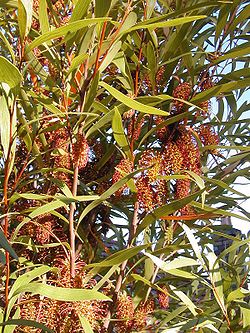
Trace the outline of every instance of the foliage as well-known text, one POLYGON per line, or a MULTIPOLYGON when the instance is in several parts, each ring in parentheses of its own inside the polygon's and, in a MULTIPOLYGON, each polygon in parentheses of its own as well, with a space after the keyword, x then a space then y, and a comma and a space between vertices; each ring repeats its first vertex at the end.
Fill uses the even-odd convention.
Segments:
POLYGON ((245 115, 249 108, 244 95, 249 84, 248 1, 162 0, 33 0, 1 0, 0 4, 1 42, 0 72, 1 208, 2 227, 0 231, 1 259, 1 321, 2 332, 149 332, 248 332, 250 325, 248 278, 249 238, 219 223, 225 216, 242 218, 242 223, 249 223, 249 215, 239 204, 248 197, 234 188, 234 183, 248 177, 249 169, 248 126, 245 115), (222 252, 216 250, 216 244, 222 240, 230 244, 222 252))

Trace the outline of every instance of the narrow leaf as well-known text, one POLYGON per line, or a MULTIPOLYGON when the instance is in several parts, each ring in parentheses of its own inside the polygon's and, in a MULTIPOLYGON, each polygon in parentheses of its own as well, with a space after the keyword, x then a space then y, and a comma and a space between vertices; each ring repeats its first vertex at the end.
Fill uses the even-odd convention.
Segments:
POLYGON ((110 298, 97 291, 86 289, 77 289, 58 287, 53 286, 41 283, 33 282, 22 286, 15 291, 13 295, 14 296, 24 292, 29 292, 35 294, 39 294, 46 297, 56 300, 61 301, 76 301, 93 300, 97 300, 110 301, 110 298))
POLYGON ((0 82, 4 82, 8 84, 10 87, 11 88, 17 87, 20 83, 22 79, 22 76, 17 67, 15 66, 9 61, 5 58, 1 56, 0 57, 0 82))
POLYGON ((111 20, 108 18, 94 18, 90 19, 87 19, 83 20, 75 21, 64 26, 58 28, 50 32, 45 33, 38 37, 33 41, 32 41, 26 49, 26 53, 30 52, 31 50, 47 41, 58 38, 64 36, 68 33, 74 32, 79 30, 85 27, 90 25, 99 23, 111 20))
POLYGON ((94 331, 93 331, 91 326, 89 322, 83 315, 79 314, 78 315, 79 319, 81 323, 82 327, 83 328, 85 333, 94 333, 94 331))
POLYGON ((42 330, 42 332, 53 333, 54 333, 54 331, 42 324, 36 321, 23 319, 13 319, 0 323, 0 326, 15 325, 31 327, 34 327, 42 330))
POLYGON ((12 247, 10 245, 2 230, 0 228, 0 247, 4 249, 8 252, 9 252, 12 257, 17 260, 18 260, 18 257, 16 253, 12 247))
POLYGON ((181 291, 177 290, 175 287, 170 285, 170 289, 175 293, 177 297, 179 297, 181 301, 185 304, 192 314, 195 316, 198 314, 197 309, 197 308, 193 302, 181 291))
POLYGON ((32 22, 33 6, 33 0, 18 0, 18 22, 20 34, 21 39, 24 40, 24 39, 28 34, 30 30, 32 22))
POLYGON ((150 245, 146 244, 148 245, 142 245, 127 249, 119 251, 108 258, 99 263, 95 263, 85 266, 86 268, 91 267, 108 267, 116 265, 118 265, 126 260, 130 259, 141 251, 147 248, 150 245))
POLYGON ((106 89, 112 96, 124 104, 132 109, 138 110, 139 111, 143 113, 150 114, 160 115, 167 116, 169 115, 169 113, 158 109, 151 106, 145 105, 141 103, 130 98, 111 86, 104 82, 100 82, 100 85, 106 89))
POLYGON ((113 134, 115 139, 117 143, 124 152, 126 156, 130 159, 132 158, 132 157, 128 141, 126 135, 125 135, 123 126, 122 122, 122 118, 117 108, 115 108, 114 116, 113 117, 112 124, 113 134))
POLYGON ((184 257, 180 257, 175 259, 168 263, 165 262, 159 258, 149 253, 145 253, 145 255, 149 257, 155 264, 158 267, 164 271, 167 272, 174 269, 185 267, 199 265, 199 263, 195 260, 191 258, 184 257))

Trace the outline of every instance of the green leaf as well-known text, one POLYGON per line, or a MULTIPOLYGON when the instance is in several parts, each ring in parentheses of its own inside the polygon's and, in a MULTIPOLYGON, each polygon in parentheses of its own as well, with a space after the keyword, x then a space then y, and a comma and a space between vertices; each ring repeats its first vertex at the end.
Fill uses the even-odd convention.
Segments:
POLYGON ((153 92, 155 88, 156 72, 157 66, 156 61, 157 59, 155 55, 155 49, 153 43, 150 41, 147 45, 147 50, 146 48, 147 54, 148 65, 149 71, 149 76, 152 86, 153 92))
POLYGON ((193 302, 181 291, 176 289, 174 286, 170 285, 170 288, 176 295, 187 307, 194 316, 198 315, 197 308, 193 302))
POLYGON ((139 144, 138 147, 140 147, 145 140, 151 135, 159 129, 160 129, 170 124, 172 124, 179 121, 180 120, 190 115, 190 112, 186 111, 188 112, 185 112, 175 116, 171 116, 170 118, 165 121, 164 121, 160 124, 156 126, 151 129, 144 135, 139 144))
POLYGON ((65 204, 65 203, 60 200, 56 200, 51 202, 50 202, 46 204, 35 209, 30 213, 28 218, 31 219, 32 219, 40 215, 48 213, 59 208, 66 205, 65 204))
POLYGON ((0 0, 0 6, 4 7, 3 8, 7 7, 8 8, 17 8, 18 6, 18 0, 0 0))
POLYGON ((78 289, 58 287, 53 286, 41 283, 32 282, 26 285, 23 285, 14 292, 13 296, 17 295, 21 293, 27 292, 35 294, 39 294, 48 298, 60 301, 67 301, 65 302, 74 301, 97 300, 107 301, 111 301, 110 298, 97 291, 92 290, 88 289, 78 289))
POLYGON ((114 273, 115 272, 119 269, 119 265, 113 265, 109 270, 103 277, 93 288, 93 290, 99 290, 109 279, 114 273))
POLYGON ((10 113, 6 98, 4 95, 2 96, 0 96, 0 111, 1 109, 0 116, 0 130, 1 144, 3 148, 4 158, 7 159, 8 154, 10 147, 11 138, 10 137, 10 130, 11 132, 10 125, 11 127, 10 120, 10 113))
POLYGON ((70 18, 70 22, 76 21, 82 19, 86 14, 90 4, 92 0, 78 0, 76 3, 75 7, 70 18))
POLYGON ((186 257, 180 257, 173 260, 168 263, 165 262, 159 258, 149 253, 145 253, 145 255, 149 257, 155 264, 158 267, 164 271, 167 272, 174 269, 185 267, 199 265, 199 263, 194 259, 186 257))
POLYGON ((40 277, 48 272, 52 270, 52 268, 48 266, 44 265, 40 266, 42 267, 35 268, 30 271, 26 272, 26 273, 19 276, 14 283, 11 288, 9 295, 9 299, 12 298, 15 293, 22 285, 26 285, 36 278, 40 277))
POLYGON ((49 31, 50 31, 49 18, 48 19, 47 6, 47 1, 45 0, 40 0, 39 5, 39 21, 41 29, 41 30, 43 34, 49 31))
POLYGON ((82 54, 81 54, 77 56, 73 59, 69 68, 66 74, 66 76, 67 76, 75 70, 80 65, 85 61, 83 60, 86 60, 88 56, 88 54, 84 54, 86 53, 82 54))
POLYGON ((179 277, 187 279, 196 280, 197 280, 198 276, 194 274, 183 270, 177 269, 172 269, 168 271, 169 274, 179 277))
POLYGON ((78 315, 79 319, 81 323, 82 327, 83 328, 85 333, 94 333, 94 331, 93 331, 91 326, 89 322, 83 315, 79 314, 78 315))
MULTIPOLYGON (((161 218, 161 217, 169 215, 186 205, 192 201, 203 192, 201 191, 200 191, 193 194, 182 199, 176 200, 171 203, 155 209, 155 210, 151 212, 144 218, 139 226, 138 226, 135 237, 139 235, 143 230, 152 224, 156 220, 161 218)), ((181 216, 180 219, 181 221, 181 216)))
POLYGON ((97 72, 94 78, 91 83, 86 99, 86 102, 84 107, 84 111, 89 112, 93 102, 94 102, 95 98, 96 98, 97 90, 99 82, 100 74, 101 73, 97 72))
POLYGON ((121 41, 119 41, 113 45, 108 52, 104 60, 101 64, 99 68, 99 72, 101 73, 102 72, 106 69, 116 56, 120 49, 122 45, 121 41))
MULTIPOLYGON (((229 253, 239 249, 242 246, 246 244, 248 244, 250 243, 250 239, 248 237, 247 239, 239 241, 234 239, 234 241, 232 245, 228 247, 223 251, 221 252, 217 258, 218 261, 229 253)), ((223 234, 220 236, 224 237, 227 236, 229 235, 225 235, 225 236, 223 234)))
POLYGON ((212 287, 215 298, 217 302, 222 310, 222 311, 225 315, 227 312, 225 307, 224 294, 223 287, 223 283, 219 265, 217 261, 217 257, 213 252, 209 252, 206 257, 207 257, 209 264, 209 270, 210 280, 212 284, 212 287))
POLYGON ((228 52, 222 56, 218 57, 213 63, 218 63, 228 59, 234 59, 238 57, 241 57, 245 55, 249 55, 250 51, 250 47, 248 43, 247 43, 243 45, 239 45, 232 49, 228 52))
POLYGON ((201 195, 202 203, 202 207, 204 207, 205 202, 205 198, 206 194, 208 194, 209 193, 205 191, 205 185, 204 181, 199 175, 192 171, 186 170, 185 169, 185 173, 188 173, 198 186, 201 189, 199 190, 203 190, 203 191, 201 195))
POLYGON ((128 141, 126 135, 125 135, 123 126, 122 122, 122 118, 117 108, 115 108, 114 116, 113 117, 112 124, 113 134, 115 139, 117 143, 128 158, 131 159, 132 157, 128 141))
POLYGON ((22 76, 17 67, 15 66, 9 61, 5 58, 1 56, 0 57, 0 82, 4 82, 8 84, 11 87, 9 88, 14 88, 20 85, 22 78, 22 76))
POLYGON ((109 11, 111 5, 111 1, 113 0, 104 0, 106 1, 100 0, 95 0, 95 17, 102 17, 107 15, 109 11))
POLYGON ((119 31, 119 35, 121 35, 124 31, 127 32, 127 30, 134 26, 136 24, 137 20, 137 14, 133 11, 129 13, 129 14, 123 23, 122 26, 119 31))
POLYGON ((203 266, 205 265, 200 249, 197 241, 192 231, 187 225, 183 223, 179 223, 179 224, 183 229, 184 230, 191 245, 197 258, 198 258, 200 262, 203 266))
POLYGON ((14 62, 15 64, 15 54, 11 45, 8 40, 5 36, 1 30, 0 32, 0 37, 6 46, 11 56, 13 64, 14 62))
POLYGON ((248 304, 242 304, 241 302, 240 307, 243 319, 243 328, 249 328, 250 326, 250 309, 248 304))
POLYGON ((104 82, 100 82, 100 85, 106 89, 112 96, 124 104, 132 109, 137 110, 143 113, 150 114, 167 116, 170 114, 169 113, 158 109, 151 106, 145 105, 141 103, 130 98, 111 86, 104 82))
POLYGON ((2 230, 0 228, 0 247, 4 249, 8 252, 9 252, 12 257, 17 260, 18 260, 18 257, 16 253, 12 247, 10 245, 2 230))
POLYGON ((246 195, 234 189, 229 186, 224 182, 221 180, 213 178, 203 177, 207 181, 213 184, 215 184, 228 191, 238 195, 241 196, 246 197, 246 195))
POLYGON ((92 125, 88 131, 86 133, 86 138, 87 138, 92 134, 97 131, 104 126, 111 122, 113 117, 114 111, 115 110, 112 110, 100 118, 96 123, 92 125))
POLYGON ((250 295, 250 291, 243 288, 239 288, 235 290, 234 290, 228 294, 227 299, 227 303, 229 303, 237 299, 242 299, 250 295))
POLYGON ((21 40, 25 40, 24 39, 28 34, 30 30, 32 22, 33 6, 33 0, 18 0, 18 21, 19 29, 21 40))
POLYGON ((13 319, 0 323, 0 326, 15 325, 30 327, 34 327, 40 329, 44 332, 50 333, 54 333, 54 331, 42 324, 36 321, 23 319, 13 319))
POLYGON ((19 231, 23 226, 31 220, 40 215, 52 212, 61 207, 66 206, 65 202, 62 201, 64 200, 56 200, 34 209, 29 215, 29 216, 24 219, 16 228, 14 232, 12 234, 11 238, 14 239, 16 238, 19 231))
POLYGON ((156 29, 160 28, 171 27, 184 24, 190 22, 191 22, 205 18, 207 17, 205 15, 202 15, 198 16, 190 16, 179 18, 174 19, 162 22, 147 24, 147 20, 142 23, 138 24, 131 28, 123 32, 124 33, 129 33, 135 30, 142 29, 156 29))
POLYGON ((85 216, 93 209, 108 198, 113 194, 121 187, 124 185, 132 178, 138 173, 142 170, 139 169, 127 175, 117 182, 112 185, 108 190, 101 195, 99 199, 96 200, 91 203, 84 209, 79 218, 76 230, 85 216))
POLYGON ((230 92, 239 89, 245 88, 249 86, 250 84, 250 79, 245 79, 243 80, 233 81, 223 84, 219 84, 198 94, 194 97, 191 100, 192 103, 198 103, 220 95, 220 94, 230 92))
MULTIPOLYGON (((7 333, 13 333, 17 325, 6 325, 4 328, 4 332, 7 333)), ((17 308, 12 318, 12 320, 16 320, 20 318, 20 307, 17 307, 17 308)), ((1 320, 0 322, 2 322, 1 320)))
POLYGON ((116 265, 118 265, 126 260, 127 260, 138 254, 141 251, 149 247, 149 244, 145 245, 142 245, 119 251, 116 253, 110 256, 99 263, 95 263, 84 266, 87 268, 92 267, 108 267, 116 265))
POLYGON ((110 20, 109 18, 93 18, 91 19, 87 19, 83 20, 75 21, 64 26, 58 28, 50 32, 45 33, 33 40, 26 49, 26 53, 30 52, 31 50, 45 42, 64 36, 68 33, 75 32, 85 27, 95 24, 107 21, 111 21, 110 20))
POLYGON ((215 214, 220 214, 220 215, 236 217, 236 218, 241 219, 245 221, 250 222, 250 219, 238 214, 231 212, 227 210, 214 208, 210 206, 206 205, 202 208, 201 204, 197 202, 193 202, 192 205, 197 208, 202 209, 205 211, 211 212, 215 214))

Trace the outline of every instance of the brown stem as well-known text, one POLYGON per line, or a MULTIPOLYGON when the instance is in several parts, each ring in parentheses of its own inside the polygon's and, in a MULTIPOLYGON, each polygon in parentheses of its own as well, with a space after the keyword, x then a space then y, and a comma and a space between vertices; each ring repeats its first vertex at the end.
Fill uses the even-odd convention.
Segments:
MULTIPOLYGON (((71 250, 70 263, 70 269, 71 277, 74 278, 75 276, 75 261, 76 257, 75 240, 74 220, 75 207, 75 203, 73 201, 70 205, 69 222, 70 245, 71 250)), ((77 162, 74 169, 74 175, 73 179, 72 192, 73 196, 76 196, 77 192, 78 175, 79 171, 78 164, 77 162)))
POLYGON ((107 21, 105 21, 103 25, 103 26, 102 30, 99 44, 98 48, 97 55, 96 59, 95 64, 93 75, 93 77, 95 76, 99 68, 99 60, 101 53, 101 49, 105 36, 106 29, 107 25, 107 21))

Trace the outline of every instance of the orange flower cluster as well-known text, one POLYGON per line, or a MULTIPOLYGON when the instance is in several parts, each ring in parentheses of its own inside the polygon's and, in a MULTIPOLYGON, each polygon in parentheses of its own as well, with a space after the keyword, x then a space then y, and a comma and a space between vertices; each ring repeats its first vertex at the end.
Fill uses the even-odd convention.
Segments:
POLYGON ((136 183, 138 200, 141 208, 145 209, 147 211, 154 209, 158 205, 164 203, 166 196, 166 188, 164 180, 158 179, 158 175, 162 175, 162 156, 158 153, 151 149, 144 152, 141 156, 139 163, 140 168, 147 168, 147 170, 143 171, 139 178, 138 178, 136 183))
POLYGON ((169 295, 168 290, 166 286, 163 286, 162 289, 164 291, 158 291, 158 301, 161 308, 166 309, 169 307, 169 295))
MULTIPOLYGON (((117 182, 121 179, 127 174, 131 173, 133 170, 133 164, 130 160, 126 159, 122 159, 118 165, 116 166, 116 170, 112 178, 113 184, 117 182)), ((125 185, 121 187, 117 192, 116 190, 116 196, 118 196, 119 197, 127 187, 126 184, 125 185)))
MULTIPOLYGON (((178 98, 186 101, 188 100, 191 94, 192 90, 191 85, 187 82, 183 82, 185 83, 181 83, 174 89, 173 93, 173 97, 176 98, 178 98)), ((179 113, 181 113, 184 105, 184 103, 180 101, 176 100, 174 100, 173 104, 174 104, 176 112, 179 113)))
MULTIPOLYGON (((176 134, 174 138, 168 142, 162 150, 162 154, 151 149, 144 152, 139 161, 139 166, 142 168, 149 168, 142 172, 136 183, 138 200, 141 208, 145 209, 146 211, 150 211, 158 206, 166 203, 168 191, 165 180, 158 177, 168 175, 179 173, 183 170, 190 170, 200 175, 200 155, 198 147, 192 136, 191 131, 183 125, 180 125, 176 130, 176 134)), ((176 188, 177 194, 175 195, 177 199, 183 198, 190 193, 190 182, 185 184, 185 188, 183 189, 185 195, 181 194, 179 184, 176 188)))
POLYGON ((198 147, 194 140, 190 131, 184 126, 179 126, 179 129, 178 127, 179 133, 177 141, 176 139, 176 144, 181 154, 183 159, 182 168, 184 170, 189 170, 194 172, 198 174, 200 174, 200 155, 198 147))
POLYGON ((73 144, 72 149, 73 157, 73 161, 76 165, 78 162, 79 170, 80 170, 84 169, 86 166, 88 162, 89 156, 89 146, 87 141, 84 135, 78 135, 78 137, 77 142, 73 144))
POLYGON ((134 306, 133 302, 131 297, 129 296, 124 292, 119 294, 118 297, 116 304, 115 316, 117 320, 116 325, 115 323, 116 332, 119 333, 127 332, 132 329, 133 324, 134 306))
MULTIPOLYGON (((164 140, 167 136, 168 132, 168 128, 169 127, 165 126, 158 129, 157 129, 156 133, 158 138, 162 141, 164 141, 164 140)), ((155 119, 155 123, 156 125, 160 125, 164 120, 165 119, 161 116, 156 116, 155 119)))
POLYGON ((165 148, 163 152, 162 161, 165 173, 167 174, 176 173, 180 172, 183 166, 183 157, 182 153, 177 144, 173 142, 169 142, 165 148))
MULTIPOLYGON (((219 137, 218 136, 214 131, 210 125, 201 125, 199 128, 199 136, 204 146, 214 145, 214 146, 218 145, 219 141, 219 137)), ((213 149, 213 148, 208 151, 213 154, 217 154, 218 153, 217 149, 213 149)))
MULTIPOLYGON (((188 179, 179 179, 176 181, 175 190, 175 199, 182 199, 190 195, 190 189, 191 181, 188 179)), ((183 215, 187 215, 192 214, 194 213, 193 209, 190 205, 186 205, 179 210, 182 216, 183 215)))
POLYGON ((120 293, 117 301, 115 315, 117 321, 115 325, 115 329, 117 333, 126 333, 134 331, 138 331, 148 328, 148 323, 149 316, 154 310, 154 301, 149 301, 145 303, 139 305, 137 309, 134 309, 132 298, 124 293, 120 293))

